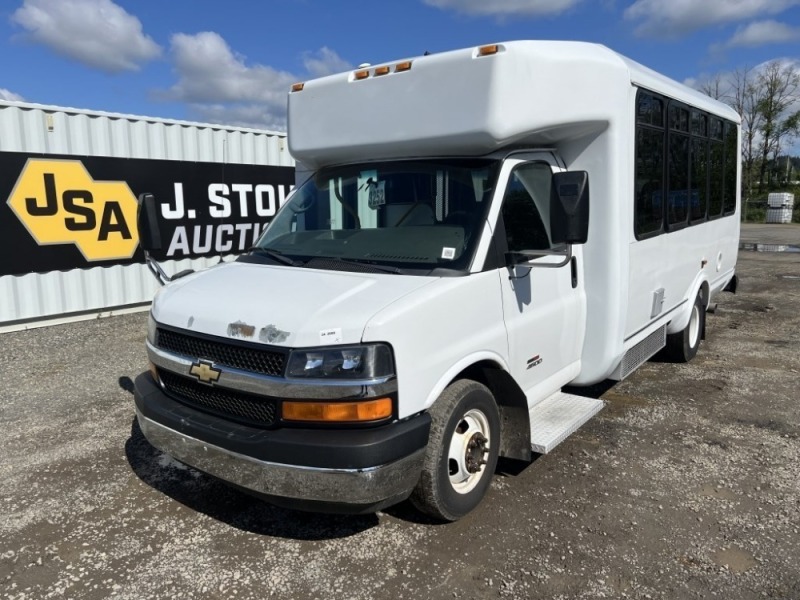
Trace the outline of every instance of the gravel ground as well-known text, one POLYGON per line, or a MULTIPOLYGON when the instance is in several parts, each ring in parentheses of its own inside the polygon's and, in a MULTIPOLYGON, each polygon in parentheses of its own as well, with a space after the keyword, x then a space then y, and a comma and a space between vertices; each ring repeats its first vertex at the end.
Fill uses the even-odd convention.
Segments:
POLYGON ((800 260, 797 254, 740 253, 741 293, 722 295, 717 312, 708 316, 708 336, 691 365, 649 362, 624 382, 587 390, 607 400, 607 408, 553 452, 530 463, 501 462, 485 503, 462 521, 442 526, 425 520, 406 503, 375 515, 353 517, 306 514, 273 507, 236 491, 157 452, 143 438, 133 418, 132 380, 144 367, 145 313, 0 335, 0 457, 0 597, 5 599, 280 598, 551 598, 800 598, 800 260))

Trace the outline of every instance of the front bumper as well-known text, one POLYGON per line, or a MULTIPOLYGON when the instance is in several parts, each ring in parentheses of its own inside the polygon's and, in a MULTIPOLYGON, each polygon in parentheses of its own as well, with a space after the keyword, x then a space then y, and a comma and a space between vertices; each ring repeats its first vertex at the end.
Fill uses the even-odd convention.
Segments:
POLYGON ((366 429, 331 429, 289 428, 266 430, 231 422, 186 406, 167 396, 147 372, 135 381, 135 397, 137 418, 143 434, 153 446, 180 461, 278 504, 314 510, 342 512, 360 512, 373 511, 397 502, 408 496, 419 478, 430 428, 430 416, 423 414, 402 422, 366 429))

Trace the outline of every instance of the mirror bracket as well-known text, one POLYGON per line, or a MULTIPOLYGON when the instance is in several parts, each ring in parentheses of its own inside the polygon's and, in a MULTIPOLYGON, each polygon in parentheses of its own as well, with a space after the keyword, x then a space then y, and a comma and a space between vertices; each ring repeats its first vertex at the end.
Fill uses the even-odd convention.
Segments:
POLYGON ((139 243, 142 248, 147 266, 150 271, 161 285, 165 285, 170 282, 194 272, 190 270, 182 271, 172 276, 167 275, 161 266, 149 252, 162 249, 162 241, 156 215, 157 210, 154 195, 149 193, 143 193, 138 196, 137 225, 137 230, 139 237, 139 243))
POLYGON ((145 260, 148 268, 159 283, 163 286, 172 281, 174 279, 169 276, 166 273, 157 261, 146 251, 144 251, 145 260))
POLYGON ((572 258, 572 244, 567 244, 567 253, 557 251, 537 250, 514 252, 506 252, 506 265, 513 274, 512 268, 519 266, 528 269, 527 273, 523 276, 509 275, 509 280, 520 279, 528 276, 532 268, 561 268, 568 264, 572 258), (532 264, 527 261, 544 256, 563 256, 563 260, 557 263, 538 263, 532 264))

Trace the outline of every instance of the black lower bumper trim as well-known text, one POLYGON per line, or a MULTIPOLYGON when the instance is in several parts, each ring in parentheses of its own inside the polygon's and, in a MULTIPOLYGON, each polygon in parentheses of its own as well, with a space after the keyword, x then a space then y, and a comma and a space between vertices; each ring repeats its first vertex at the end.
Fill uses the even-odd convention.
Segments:
POLYGON ((430 427, 430 415, 424 413, 407 420, 367 429, 338 429, 290 428, 267 430, 236 423, 186 406, 164 394, 147 371, 135 379, 135 403, 140 413, 155 422, 180 433, 239 454, 261 461, 316 468, 341 469, 364 469, 391 463, 406 457, 427 445, 430 427))

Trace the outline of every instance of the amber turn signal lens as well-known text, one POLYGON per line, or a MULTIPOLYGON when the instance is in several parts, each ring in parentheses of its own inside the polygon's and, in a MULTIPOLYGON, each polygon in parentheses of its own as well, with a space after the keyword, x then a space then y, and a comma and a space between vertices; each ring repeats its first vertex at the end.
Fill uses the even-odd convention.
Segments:
POLYGON ((159 377, 156 365, 152 362, 147 363, 149 367, 149 371, 156 383, 159 383, 159 377))
POLYGON ((380 398, 380 399, 358 402, 309 402, 287 401, 283 402, 283 419, 287 421, 330 422, 344 423, 349 422, 365 422, 381 420, 392 415, 392 402, 390 398, 380 398))
POLYGON ((299 82, 292 85, 291 90, 291 92, 298 92, 303 90, 304 88, 304 84, 303 82, 299 82))
POLYGON ((479 47, 478 52, 478 56, 485 56, 495 54, 499 52, 499 47, 497 44, 495 44, 479 47))

